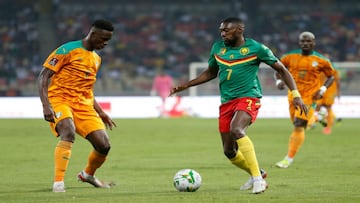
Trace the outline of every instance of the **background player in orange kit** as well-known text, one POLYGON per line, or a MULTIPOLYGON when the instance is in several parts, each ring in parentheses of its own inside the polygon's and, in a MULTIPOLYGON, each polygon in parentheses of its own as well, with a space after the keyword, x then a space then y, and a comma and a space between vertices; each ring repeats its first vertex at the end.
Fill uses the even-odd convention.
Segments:
MULTIPOLYGON (((291 120, 294 126, 292 133, 291 132, 288 148, 288 152, 284 159, 276 163, 276 166, 280 168, 288 168, 293 161, 296 154, 302 145, 305 139, 305 130, 309 121, 313 114, 316 106, 316 101, 322 98, 323 95, 327 89, 332 83, 334 79, 334 69, 329 59, 317 52, 313 50, 315 46, 315 35, 310 32, 302 32, 299 36, 299 43, 300 49, 294 50, 286 54, 281 58, 281 62, 285 65, 293 77, 295 81, 301 96, 308 109, 308 114, 301 114, 300 110, 294 106, 292 99, 292 95, 289 91, 288 97, 289 101, 289 111, 291 120), (327 78, 324 83, 322 83, 321 76, 323 73, 327 78)), ((284 84, 280 75, 275 72, 276 84, 279 89, 284 89, 284 84)))
MULTIPOLYGON (((334 80, 333 82, 325 92, 323 96, 320 100, 317 101, 317 106, 316 111, 311 121, 308 125, 308 126, 312 127, 314 126, 316 122, 320 122, 324 127, 322 131, 325 135, 331 134, 333 125, 334 125, 335 121, 341 121, 341 119, 337 118, 332 108, 336 98, 340 98, 341 92, 341 86, 339 72, 336 66, 333 67, 335 68, 334 75, 334 80)), ((322 81, 324 82, 326 80, 326 76, 322 75, 322 81)))
POLYGON ((73 41, 66 43, 62 45, 51 53, 43 64, 43 68, 39 76, 39 93, 43 108, 44 119, 49 122, 53 133, 60 139, 55 149, 55 167, 53 188, 53 192, 65 192, 64 178, 71 155, 72 147, 76 133, 85 138, 90 142, 94 149, 89 154, 87 166, 78 175, 78 180, 89 183, 96 187, 105 188, 109 188, 111 184, 99 180, 94 176, 95 172, 105 161, 110 149, 110 145, 108 135, 105 129, 116 126, 112 120, 101 108, 94 98, 93 87, 96 80, 96 76, 101 64, 101 57, 93 50, 99 50, 104 48, 112 37, 114 27, 109 21, 103 20, 95 20, 92 26, 86 37, 81 40, 73 41))

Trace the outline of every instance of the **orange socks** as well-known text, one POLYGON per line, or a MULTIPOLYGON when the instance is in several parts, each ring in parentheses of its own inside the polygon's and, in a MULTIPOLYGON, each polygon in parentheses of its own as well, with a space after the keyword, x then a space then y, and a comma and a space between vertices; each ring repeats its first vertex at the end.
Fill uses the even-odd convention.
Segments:
POLYGON ((335 116, 334 112, 333 112, 332 108, 327 108, 328 114, 326 118, 327 122, 327 127, 332 128, 334 124, 335 116))
POLYGON ((92 176, 93 176, 96 170, 104 163, 106 159, 106 155, 98 153, 97 151, 93 150, 92 150, 89 155, 88 159, 88 163, 85 169, 84 170, 86 173, 92 176))
POLYGON ((250 173, 253 177, 257 177, 260 176, 261 178, 261 174, 259 168, 258 163, 255 152, 254 147, 252 142, 248 136, 245 136, 235 141, 239 144, 238 145, 239 150, 245 159, 249 169, 248 170, 252 173, 250 173))
POLYGON ((305 131, 303 127, 295 127, 295 128, 292 133, 289 140, 289 144, 288 155, 286 155, 290 158, 293 158, 303 143, 305 138, 305 131))
MULTIPOLYGON (((64 181, 65 172, 66 172, 69 162, 71 155, 72 142, 63 141, 59 141, 55 149, 55 156, 54 154, 55 162, 55 169, 54 180, 55 182, 60 181, 64 181)), ((94 150, 92 150, 89 155, 88 159, 88 163, 85 169, 84 170, 87 174, 92 175, 94 175, 95 171, 103 164, 106 159, 106 155, 101 154, 97 152, 94 150)))
POLYGON ((71 155, 72 142, 63 141, 59 141, 55 149, 55 153, 54 156, 55 162, 54 181, 64 181, 64 178, 66 170, 68 166, 71 155))

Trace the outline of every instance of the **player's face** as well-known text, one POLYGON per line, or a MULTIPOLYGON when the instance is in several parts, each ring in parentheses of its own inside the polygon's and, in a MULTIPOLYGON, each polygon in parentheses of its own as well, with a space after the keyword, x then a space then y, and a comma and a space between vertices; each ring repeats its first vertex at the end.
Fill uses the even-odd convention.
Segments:
POLYGON ((301 38, 300 38, 299 42, 300 48, 301 48, 303 52, 311 52, 313 49, 315 45, 315 42, 313 38, 307 35, 305 35, 301 38))
POLYGON ((109 41, 112 37, 112 32, 106 30, 102 30, 98 29, 96 30, 95 30, 91 37, 91 44, 92 48, 97 50, 102 49, 107 45, 109 41))
POLYGON ((239 25, 232 23, 221 23, 219 28, 220 34, 223 40, 225 45, 228 46, 235 46, 235 45, 238 40, 239 35, 238 35, 241 30, 239 25))

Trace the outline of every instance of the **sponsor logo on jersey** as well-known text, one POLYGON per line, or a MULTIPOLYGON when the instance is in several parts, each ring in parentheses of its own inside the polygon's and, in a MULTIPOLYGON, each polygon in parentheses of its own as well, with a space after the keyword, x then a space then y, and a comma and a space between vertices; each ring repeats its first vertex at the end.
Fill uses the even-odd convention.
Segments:
POLYGON ((52 58, 48 63, 53 66, 54 66, 58 63, 58 59, 56 58, 52 58))
POLYGON ((62 114, 62 112, 56 112, 55 116, 57 117, 55 118, 60 118, 62 114))

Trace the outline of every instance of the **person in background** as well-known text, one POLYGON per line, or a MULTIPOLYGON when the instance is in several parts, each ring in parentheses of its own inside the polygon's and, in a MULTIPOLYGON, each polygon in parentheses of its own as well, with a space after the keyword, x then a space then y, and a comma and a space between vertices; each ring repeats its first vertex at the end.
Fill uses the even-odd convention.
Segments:
POLYGON ((52 192, 65 192, 64 178, 69 162, 76 133, 89 141, 93 148, 88 157, 88 162, 86 166, 77 176, 78 180, 89 183, 98 188, 110 188, 113 184, 98 180, 94 175, 98 168, 102 166, 106 159, 110 149, 109 138, 105 128, 112 128, 117 125, 113 121, 102 109, 95 99, 93 91, 94 84, 96 80, 96 76, 101 64, 101 57, 94 51, 104 48, 112 37, 114 28, 111 22, 102 19, 94 21, 86 37, 81 40, 68 42, 55 49, 48 57, 44 63, 38 78, 39 92, 40 98, 43 108, 44 119, 49 122, 51 129, 55 136, 60 139, 55 148, 55 153, 54 157, 55 161, 54 180, 52 192))
MULTIPOLYGON (((339 118, 336 118, 336 116, 332 108, 336 98, 340 99, 341 91, 341 86, 339 72, 336 66, 332 65, 335 69, 334 74, 334 80, 333 82, 325 92, 323 96, 320 100, 317 101, 317 106, 314 115, 308 125, 308 126, 312 127, 314 126, 316 122, 318 122, 322 124, 324 128, 322 129, 323 134, 328 135, 332 133, 332 126, 333 128, 335 122, 339 122, 343 119, 339 118)), ((326 76, 322 75, 322 83, 326 80, 326 76)), ((327 54, 323 54, 327 57, 329 57, 329 55, 327 54)))
POLYGON ((219 77, 219 85, 221 101, 219 112, 219 129, 221 137, 224 154, 233 164, 248 173, 250 177, 246 183, 240 187, 240 190, 247 190, 252 189, 252 194, 258 194, 263 192, 267 189, 267 184, 265 180, 266 172, 260 169, 256 155, 254 146, 246 131, 251 124, 255 121, 261 106, 262 90, 258 76, 259 67, 260 63, 264 62, 274 69, 281 77, 291 91, 292 96, 292 100, 297 108, 305 114, 307 113, 307 108, 303 103, 294 81, 291 75, 283 64, 276 58, 271 50, 263 44, 249 38, 244 38, 245 23, 240 19, 235 17, 231 17, 224 20, 220 23, 219 30, 222 40, 215 42, 212 46, 208 62, 208 68, 195 78, 178 86, 172 88, 170 96, 194 86, 202 84, 219 77))
POLYGON ((161 99, 160 112, 160 116, 162 117, 166 117, 166 101, 171 89, 173 86, 173 79, 170 75, 166 74, 164 70, 160 69, 158 72, 158 73, 154 78, 151 91, 150 94, 152 96, 159 96, 161 99))
MULTIPOLYGON (((293 102, 293 95, 289 90, 288 97, 290 118, 294 127, 291 133, 288 146, 288 152, 284 159, 276 163, 275 165, 280 168, 288 168, 293 161, 295 156, 305 140, 305 131, 309 121, 313 116, 316 106, 316 102, 323 96, 327 89, 332 83, 334 79, 334 69, 329 59, 314 50, 315 44, 315 34, 306 31, 301 33, 299 36, 299 43, 300 49, 293 50, 286 54, 281 58, 281 62, 285 65, 291 74, 295 81, 303 100, 306 105, 308 110, 308 114, 302 114, 300 109, 296 107, 293 102), (326 76, 326 80, 322 83, 321 77, 323 73, 326 76)), ((275 72, 276 85, 280 90, 284 89, 284 80, 282 76, 275 72)))

